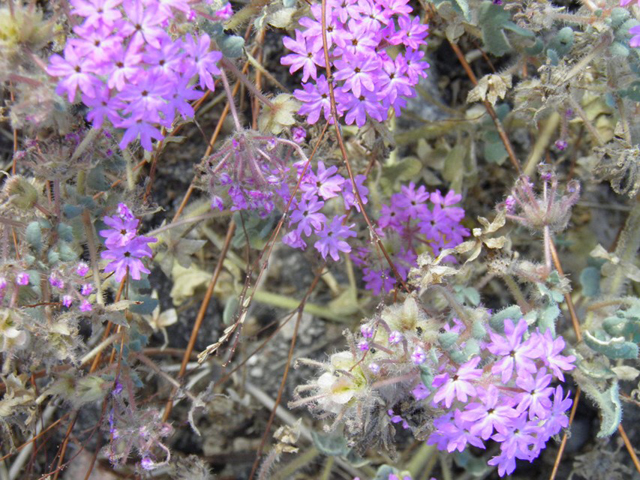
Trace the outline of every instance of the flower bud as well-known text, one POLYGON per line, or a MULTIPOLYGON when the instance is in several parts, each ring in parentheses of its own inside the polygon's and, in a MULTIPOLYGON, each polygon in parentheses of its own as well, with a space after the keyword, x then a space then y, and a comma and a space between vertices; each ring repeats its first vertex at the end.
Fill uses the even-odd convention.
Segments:
POLYGON ((4 188, 4 192, 9 198, 9 202, 16 207, 23 210, 30 210, 36 205, 38 198, 38 192, 31 183, 24 178, 18 175, 14 175, 6 180, 4 188))

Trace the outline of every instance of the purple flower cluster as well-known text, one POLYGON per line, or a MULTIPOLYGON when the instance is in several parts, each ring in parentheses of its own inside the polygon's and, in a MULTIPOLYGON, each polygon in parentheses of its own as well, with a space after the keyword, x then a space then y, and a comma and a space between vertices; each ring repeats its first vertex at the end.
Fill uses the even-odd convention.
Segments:
POLYGON ((226 197, 231 201, 231 211, 254 210, 264 217, 273 211, 279 201, 290 199, 289 183, 294 180, 290 164, 293 144, 289 141, 251 131, 245 131, 237 134, 213 155, 208 160, 206 171, 209 176, 209 188, 212 198, 211 202, 212 208, 224 210, 226 197))
POLYGON ((62 78, 56 90, 60 95, 66 94, 70 102, 74 101, 77 91, 81 92, 82 102, 90 108, 86 119, 99 129, 107 119, 114 127, 125 129, 120 145, 122 149, 139 138, 144 149, 152 151, 152 139, 160 140, 164 137, 158 126, 169 128, 178 115, 185 119, 193 117, 194 111, 189 102, 202 98, 204 89, 215 90, 213 75, 220 73, 216 63, 223 57, 221 53, 211 49, 211 38, 206 34, 188 34, 184 39, 171 37, 166 31, 177 10, 190 18, 193 14, 188 0, 70 0, 74 14, 84 18, 83 22, 72 29, 76 37, 69 40, 64 50, 64 56, 52 55, 47 71, 51 75, 62 78), (199 80, 196 86, 192 83, 197 76, 199 80))
POLYGON ((516 324, 508 318, 505 322, 504 334, 490 332, 490 342, 483 346, 481 356, 476 356, 455 369, 443 367, 447 370, 436 376, 430 386, 434 393, 431 399, 433 405, 443 407, 448 411, 434 421, 435 430, 428 439, 428 444, 435 444, 441 450, 462 451, 469 445, 485 449, 484 442, 491 439, 501 444, 501 454, 490 459, 488 464, 497 466, 499 475, 511 474, 515 470, 516 459, 532 461, 537 458, 549 439, 568 426, 567 411, 573 403, 564 393, 561 386, 551 387, 552 378, 564 380, 563 371, 573 370, 575 357, 561 355, 566 344, 561 337, 554 339, 549 329, 543 334, 537 330, 525 339, 528 328, 526 320, 522 319, 516 324), (479 368, 479 364, 488 353, 491 360, 479 368))
MULTIPOLYGON (((311 236, 315 248, 325 260, 329 256, 335 261, 339 261, 340 253, 351 253, 351 247, 346 240, 357 235, 353 230, 355 224, 345 225, 346 215, 334 215, 330 220, 322 210, 328 200, 341 197, 344 208, 347 212, 352 208, 359 209, 351 180, 340 175, 336 166, 327 167, 320 160, 315 171, 309 167, 303 175, 304 164, 300 163, 296 164, 299 174, 303 176, 300 184, 301 198, 293 200, 290 207, 290 214, 289 231, 283 238, 283 242, 291 247, 303 250, 307 248, 307 239, 311 236)), ((354 179, 359 194, 363 204, 367 203, 368 188, 364 184, 366 177, 362 175, 356 175, 354 179)))
MULTIPOLYGON (((400 192, 392 195, 390 204, 383 204, 381 208, 378 233, 383 239, 401 278, 406 279, 410 268, 415 267, 418 254, 426 246, 432 250, 434 256, 438 255, 441 250, 457 246, 470 232, 459 223, 464 218, 464 209, 455 206, 462 197, 451 190, 444 197, 439 190, 429 194, 424 186, 416 187, 413 182, 407 186, 403 186, 400 192)), ((370 249, 362 248, 353 256, 354 262, 362 268, 367 289, 378 295, 383 291, 390 292, 396 282, 387 263, 370 249)))
POLYGON ((89 266, 84 262, 79 262, 73 270, 54 270, 49 277, 49 283, 54 291, 60 295, 62 305, 69 309, 76 300, 80 303, 79 310, 84 312, 88 312, 92 310, 92 306, 89 297, 93 292, 94 288, 93 284, 86 281, 85 278, 89 272, 89 266))
POLYGON ((142 273, 150 273, 141 260, 142 257, 152 257, 152 251, 148 244, 157 242, 157 238, 151 238, 138 235, 139 220, 135 217, 126 205, 121 203, 118 207, 118 211, 116 215, 104 217, 103 222, 111 228, 99 232, 100 236, 104 237, 107 249, 101 253, 101 257, 110 261, 104 269, 104 273, 115 272, 115 281, 120 282, 129 273, 134 280, 140 280, 142 273))
MULTIPOLYGON (((420 77, 426 77, 426 70, 430 65, 423 60, 424 53, 417 49, 426 43, 424 39, 428 34, 428 26, 420 24, 419 18, 410 16, 412 9, 408 4, 408 0, 328 0, 327 5, 327 29, 328 58, 334 70, 334 85, 338 115, 345 115, 346 124, 362 127, 369 117, 378 121, 384 121, 391 106, 399 117, 401 108, 406 107, 406 98, 415 96, 414 86, 418 83, 420 77), (387 47, 404 45, 405 51, 390 56, 386 51, 387 47)), ((322 7, 318 4, 310 6, 314 18, 304 17, 299 21, 305 30, 295 30, 296 39, 285 37, 283 44, 294 53, 281 58, 281 64, 290 66, 290 74, 302 69, 302 89, 294 92, 295 97, 304 103, 298 112, 307 116, 307 123, 312 124, 317 122, 321 113, 332 123, 328 80, 318 69, 326 68, 322 36, 322 7)))

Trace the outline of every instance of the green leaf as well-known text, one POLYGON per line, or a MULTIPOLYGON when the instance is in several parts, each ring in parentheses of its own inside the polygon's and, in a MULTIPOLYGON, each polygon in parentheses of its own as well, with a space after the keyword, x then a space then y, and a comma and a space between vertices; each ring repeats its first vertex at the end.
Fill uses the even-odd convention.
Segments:
POLYGON ((245 43, 244 38, 236 35, 222 35, 224 36, 217 37, 216 40, 219 47, 224 56, 232 59, 241 57, 243 53, 245 43))
POLYGON ((618 41, 614 41, 609 47, 609 51, 611 55, 619 57, 628 57, 630 53, 628 46, 618 41))
POLYGON ((574 42, 574 32, 572 28, 568 27, 563 27, 552 39, 549 43, 548 48, 554 50, 559 57, 563 57, 565 55, 570 51, 573 46, 574 42))
POLYGON ((628 98, 633 101, 640 102, 640 81, 636 81, 631 83, 627 89, 619 90, 618 92, 620 96, 628 98))
POLYGON ((347 442, 343 435, 338 434, 337 432, 333 432, 330 434, 324 434, 313 431, 311 433, 314 443, 320 452, 328 456, 341 456, 349 454, 350 449, 347 445, 347 442))
POLYGON ((69 225, 62 223, 60 223, 57 229, 59 237, 64 241, 69 243, 73 242, 74 238, 73 237, 73 228, 69 225))
POLYGON ((616 430, 621 421, 622 415, 622 407, 619 394, 619 388, 617 378, 612 371, 611 385, 604 389, 600 388, 601 381, 598 381, 589 375, 582 365, 579 365, 580 368, 575 370, 572 375, 579 386, 596 404, 601 414, 601 421, 600 430, 597 435, 598 438, 603 438, 611 436, 616 430))
POLYGON ((82 214, 84 208, 76 205, 65 204, 62 209, 64 215, 67 219, 71 219, 76 217, 82 214))
POLYGON ((432 384, 434 379, 434 375, 430 368, 427 365, 423 364, 420 367, 420 377, 423 384, 427 389, 432 390, 432 384))
POLYGON ((601 353, 612 359, 636 359, 639 353, 638 344, 628 341, 623 337, 615 337, 608 339, 598 338, 588 331, 584 331, 584 341, 591 349, 599 353, 601 353))
POLYGON ((375 477, 371 480, 388 480, 390 475, 392 474, 396 474, 397 470, 390 466, 386 465, 381 465, 377 471, 375 477))
POLYGON ((506 319, 510 319, 516 322, 522 317, 522 312, 519 306, 515 305, 506 308, 495 314, 491 317, 489 322, 492 329, 499 333, 504 333, 504 322, 506 319))
POLYGON ((27 241, 34 250, 39 253, 42 247, 42 231, 40 223, 37 221, 29 223, 25 230, 25 236, 27 241))
POLYGON ((155 309, 158 305, 158 299, 153 298, 147 295, 131 295, 131 299, 137 302, 142 302, 139 304, 135 304, 130 306, 130 310, 134 313, 147 315, 151 315, 155 309))
POLYGON ((454 345, 459 337, 458 333, 451 331, 447 331, 449 332, 444 332, 438 335, 438 340, 440 344, 445 350, 448 349, 454 345))
POLYGON ((107 179, 104 170, 101 166, 98 166, 89 171, 87 175, 86 182, 87 185, 90 189, 102 192, 110 190, 110 183, 107 179))
POLYGON ((444 3, 449 3, 453 8, 453 10, 460 14, 468 21, 470 20, 470 11, 469 6, 466 0, 430 0, 434 5, 438 6, 444 3))
POLYGON ((488 163, 493 163, 501 166, 508 157, 508 153, 501 140, 497 142, 485 142, 483 150, 484 156, 488 163))
POLYGON ((511 15, 501 6, 489 1, 485 1, 480 6, 478 24, 481 26, 482 36, 487 51, 496 56, 501 56, 513 50, 505 33, 506 29, 522 37, 529 38, 533 38, 534 34, 530 31, 522 28, 511 21, 511 15))
POLYGON ((601 277, 599 268, 593 267, 586 267, 581 273, 579 278, 582 288, 582 293, 587 297, 597 297, 600 293, 600 279, 601 277))
POLYGON ((487 334, 486 326, 480 321, 478 320, 473 322, 472 327, 472 334, 473 338, 478 339, 484 339, 487 334))

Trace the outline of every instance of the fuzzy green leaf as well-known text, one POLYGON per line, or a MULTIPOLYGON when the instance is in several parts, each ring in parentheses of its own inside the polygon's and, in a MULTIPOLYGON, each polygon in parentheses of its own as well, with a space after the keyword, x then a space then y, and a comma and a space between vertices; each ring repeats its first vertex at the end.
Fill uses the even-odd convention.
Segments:
POLYGON ((513 305, 502 310, 495 314, 491 317, 489 322, 492 329, 497 332, 502 333, 504 332, 504 321, 507 319, 512 319, 514 323, 522 317, 522 312, 519 306, 513 305))
POLYGON ((39 253, 42 247, 42 231, 40 223, 38 221, 34 221, 27 226, 25 230, 25 237, 30 246, 39 253))
POLYGON ((605 355, 609 358, 614 359, 636 359, 639 353, 638 344, 628 341, 623 337, 614 337, 609 339, 599 338, 595 336, 589 331, 584 331, 584 341, 592 350, 605 355))
POLYGON ((616 430, 621 421, 622 415, 622 407, 619 394, 619 388, 617 378, 614 373, 611 380, 612 384, 607 388, 603 390, 599 385, 604 382, 595 380, 582 368, 573 372, 573 376, 579 386, 597 405, 601 414, 601 421, 600 430, 597 435, 598 438, 605 438, 611 436, 616 430))
POLYGON ((311 432, 314 443, 320 452, 328 456, 338 456, 347 455, 350 450, 344 437, 336 433, 324 434, 313 431, 311 432))
POLYGON ((582 293, 587 297, 597 297, 600 293, 600 279, 601 277, 599 268, 593 267, 586 267, 581 273, 579 278, 582 288, 582 293))

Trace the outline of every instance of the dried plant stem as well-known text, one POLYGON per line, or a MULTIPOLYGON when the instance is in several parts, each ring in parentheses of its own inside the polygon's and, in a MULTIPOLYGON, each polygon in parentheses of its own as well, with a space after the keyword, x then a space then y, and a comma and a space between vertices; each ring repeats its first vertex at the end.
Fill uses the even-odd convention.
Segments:
POLYGON ((310 286, 305 296, 299 305, 288 355, 284 371, 278 391, 274 407, 273 407, 259 446, 257 451, 256 456, 249 478, 251 480, 254 476, 259 465, 260 457, 268 436, 279 405, 282 397, 290 368, 297 339, 300 324, 304 307, 307 300, 315 288, 320 278, 320 274, 317 274, 310 286))
MULTIPOLYGON (((549 480, 554 480, 558 470, 560 463, 566 444, 568 438, 568 434, 566 431, 563 435, 559 448, 549 480)), ((571 425, 574 419, 578 404, 580 399, 581 391, 580 387, 577 387, 569 419, 569 426, 571 425)))
MULTIPOLYGON (((522 174, 522 169, 519 161, 516 156, 512 146, 508 138, 500 120, 490 102, 484 99, 483 103, 487 112, 491 117, 508 154, 510 161, 518 174, 522 174)), ((470 66, 466 60, 458 45, 450 41, 449 43, 468 76, 474 85, 478 85, 478 81, 470 66)))
MULTIPOLYGON (((273 103, 251 82, 249 80, 244 73, 237 68, 232 62, 228 60, 223 58, 221 62, 225 69, 228 69, 252 94, 256 98, 266 105, 266 106, 273 109, 273 103)), ((224 82, 224 77, 222 77, 224 82)))
POLYGON ((537 138, 533 148, 524 168, 524 175, 531 176, 535 173, 535 170, 550 142, 553 134, 557 131, 561 118, 560 113, 554 112, 546 121, 537 138))
MULTIPOLYGON (((178 376, 178 380, 184 376, 192 352, 209 304, 222 269, 225 258, 235 231, 235 223, 231 222, 229 226, 224 245, 217 263, 211 280, 209 284, 204 298, 202 302, 193 327, 189 341, 183 357, 181 367, 178 376)), ((174 389, 167 403, 163 415, 163 421, 166 422, 171 412, 173 405, 173 397, 178 389, 174 389)))
POLYGON ((221 74, 222 82, 228 97, 228 102, 236 130, 238 132, 242 131, 242 127, 239 118, 236 108, 235 103, 234 96, 231 89, 224 69, 220 68, 221 74))
POLYGON ((635 466, 637 471, 640 473, 640 462, 630 441, 624 429, 621 424, 618 426, 618 430, 629 453, 635 466))

